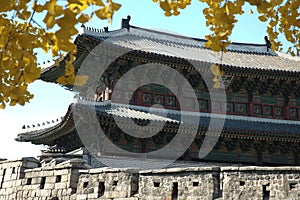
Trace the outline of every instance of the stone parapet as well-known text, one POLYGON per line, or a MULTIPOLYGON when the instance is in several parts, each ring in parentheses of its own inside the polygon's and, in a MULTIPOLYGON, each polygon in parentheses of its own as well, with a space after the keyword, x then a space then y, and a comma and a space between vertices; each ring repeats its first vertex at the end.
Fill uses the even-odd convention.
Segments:
POLYGON ((244 199, 300 199, 300 167, 286 167, 226 166, 222 167, 214 166, 188 167, 182 167, 146 170, 131 169, 127 168, 111 168, 107 167, 97 168, 91 168, 85 164, 84 160, 77 158, 72 159, 62 162, 56 162, 55 159, 42 166, 36 158, 24 158, 19 160, 3 161, 0 162, 0 200, 94 200, 98 199, 109 200, 179 200, 217 199, 219 200, 244 199))
POLYGON ((288 199, 300 199, 300 167, 265 167, 248 166, 244 167, 221 167, 221 180, 223 184, 223 198, 227 199, 281 199, 279 200, 288 199))

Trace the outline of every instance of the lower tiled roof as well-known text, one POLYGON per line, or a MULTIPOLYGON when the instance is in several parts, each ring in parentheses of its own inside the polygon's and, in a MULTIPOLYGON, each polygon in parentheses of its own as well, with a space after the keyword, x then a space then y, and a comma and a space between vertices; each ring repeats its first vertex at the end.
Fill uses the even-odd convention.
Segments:
POLYGON ((88 104, 77 103, 70 106, 66 115, 60 123, 52 127, 23 133, 19 134, 16 140, 26 142, 30 141, 36 144, 52 144, 55 140, 68 134, 76 132, 73 116, 73 112, 72 108, 91 109, 95 108, 98 116, 106 117, 102 119, 111 120, 116 117, 122 120, 128 120, 129 118, 142 121, 144 120, 151 121, 156 121, 162 123, 167 123, 172 128, 172 124, 177 125, 182 122, 185 126, 198 126, 200 129, 206 131, 212 119, 220 119, 221 122, 224 121, 224 126, 222 131, 223 137, 228 137, 252 139, 283 141, 300 140, 300 121, 280 120, 266 119, 250 117, 225 115, 204 113, 184 112, 170 110, 166 113, 159 109, 152 109, 151 113, 149 113, 150 107, 134 106, 129 106, 118 104, 113 104, 110 102, 100 102, 95 105, 93 102, 88 104), (196 120, 199 116, 199 125, 196 120))

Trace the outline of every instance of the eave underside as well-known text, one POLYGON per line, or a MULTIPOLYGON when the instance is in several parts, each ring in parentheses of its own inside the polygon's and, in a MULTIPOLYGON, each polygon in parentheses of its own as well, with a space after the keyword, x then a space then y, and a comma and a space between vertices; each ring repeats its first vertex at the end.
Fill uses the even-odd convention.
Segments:
MULTIPOLYGON (((124 42, 124 38, 114 41, 114 43, 107 46, 107 52, 111 52, 115 55, 114 51, 119 53, 120 49, 127 49, 127 51, 132 53, 124 56, 129 58, 127 59, 137 60, 143 62, 160 62, 172 66, 176 66, 176 68, 191 68, 184 63, 190 63, 203 69, 199 70, 206 70, 210 67, 206 67, 215 64, 220 64, 222 71, 229 75, 238 76, 245 76, 254 78, 261 77, 278 78, 282 80, 298 80, 300 69, 299 61, 294 60, 272 55, 266 55, 252 52, 234 51, 231 50, 223 54, 222 62, 219 63, 221 54, 212 51, 204 48, 196 47, 190 54, 184 53, 188 56, 195 55, 196 57, 199 53, 195 53, 201 50, 202 54, 198 59, 172 56, 161 52, 155 52, 140 49, 140 46, 149 46, 150 49, 155 49, 161 46, 166 49, 166 53, 173 50, 167 50, 170 46, 164 44, 160 44, 162 41, 150 39, 140 38, 140 36, 128 36, 132 41, 124 42), (210 59, 204 55, 209 55, 209 57, 214 57, 210 59), (133 46, 127 46, 130 42, 133 46), (144 45, 144 41, 148 41, 144 45), (159 45, 158 47, 154 45, 159 45)), ((107 38, 97 37, 83 34, 78 36, 75 42, 77 48, 76 61, 74 62, 75 72, 77 72, 86 56, 98 45, 107 38)), ((65 70, 65 61, 61 61, 59 67, 51 66, 42 71, 41 79, 48 82, 56 82, 56 79, 63 75, 65 70)), ((189 50, 193 47, 187 46, 182 46, 181 50, 185 48, 189 50)), ((66 56, 65 60, 68 60, 68 56, 66 56)), ((70 85, 66 87, 73 87, 70 85)))
MULTIPOLYGON (((263 121, 250 121, 234 119, 225 119, 224 126, 221 135, 224 138, 244 139, 251 140, 267 141, 290 142, 300 142, 300 124, 294 121, 285 123, 272 123, 270 119, 269 122, 263 121)), ((71 105, 63 121, 54 127, 25 133, 19 134, 17 140, 24 142, 31 142, 34 144, 42 144, 51 146, 57 144, 66 148, 67 149, 72 150, 82 146, 82 144, 75 127, 72 109, 71 105)), ((117 117, 125 124, 129 124, 132 119, 138 120, 140 125, 146 125, 151 120, 155 120, 152 114, 147 120, 147 112, 142 119, 136 114, 141 112, 140 110, 137 112, 133 110, 126 111, 127 118, 121 116, 123 115, 122 111, 111 112, 111 106, 104 106, 102 107, 96 107, 98 120, 101 126, 112 127, 117 127, 114 118, 117 117)), ((180 121, 181 117, 175 113, 169 114, 167 118, 157 122, 166 124, 167 131, 176 132, 178 128, 178 123, 175 121, 180 121)), ((198 135, 205 135, 211 119, 208 117, 201 116, 198 128, 198 135)), ((195 126, 195 124, 186 124, 186 130, 188 134, 191 126, 195 126)), ((215 135, 220 135, 216 131, 215 135)), ((78 107, 85 108, 85 106, 80 106, 78 107)), ((214 135, 213 131, 210 133, 214 135)))

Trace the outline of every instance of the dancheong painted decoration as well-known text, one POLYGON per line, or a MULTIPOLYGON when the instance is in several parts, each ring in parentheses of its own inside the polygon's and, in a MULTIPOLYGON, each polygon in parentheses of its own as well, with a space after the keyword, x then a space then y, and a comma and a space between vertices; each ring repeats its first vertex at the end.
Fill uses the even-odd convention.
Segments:
MULTIPOLYGON (((51 125, 34 128, 25 126, 23 132, 18 135, 17 141, 41 144, 63 148, 67 153, 83 146, 74 122, 74 107, 81 108, 95 106, 97 119, 106 135, 112 142, 125 150, 140 153, 150 152, 160 148, 172 140, 182 120, 182 115, 199 114, 199 125, 186 122, 187 126, 198 126, 196 135, 192 143, 180 159, 189 160, 266 165, 300 165, 300 60, 282 53, 272 51, 267 44, 256 44, 232 43, 224 52, 215 52, 204 47, 205 40, 198 39, 132 26, 125 27, 112 31, 95 29, 82 26, 81 31, 75 41, 78 50, 74 64, 76 71, 80 71, 85 59, 97 45, 113 37, 113 42, 106 46, 106 53, 124 51, 128 52, 114 59, 97 81, 97 87, 91 96, 87 88, 78 93, 77 101, 71 105, 62 120, 51 125), (150 63, 161 64, 175 70, 187 79, 194 91, 184 91, 175 96, 173 89, 160 84, 146 84, 136 88, 140 79, 140 74, 136 73, 127 86, 135 88, 133 92, 126 88, 116 87, 117 83, 129 70, 150 63), (203 158, 199 159, 198 153, 212 118, 225 118, 223 127, 220 137, 211 152, 203 158), (163 129, 156 135, 146 138, 136 138, 125 133, 116 125, 115 117, 130 130, 131 120, 141 126, 149 125, 151 129, 155 129, 156 123, 151 124, 150 121, 164 123, 163 129), (223 89, 227 96, 215 96, 215 101, 211 102, 211 96, 223 89), (159 116, 159 111, 162 107, 168 111, 168 116, 159 116), (212 66, 217 66, 219 71, 211 74, 212 66), (190 92, 195 93, 197 98, 191 98, 190 92), (155 104, 153 113, 148 112, 155 104), (125 106, 126 102, 130 102, 130 106, 125 106)), ((65 63, 63 59, 58 67, 52 65, 42 70, 41 80, 48 82, 56 82, 57 78, 63 75, 65 63)), ((152 70, 145 71, 146 76, 159 78, 162 82, 174 84, 174 88, 179 87, 176 83, 177 77, 164 72, 156 72, 152 70)), ((73 86, 67 84, 66 89, 75 90, 73 86)), ((95 74, 97 67, 90 69, 90 73, 95 74)), ((189 128, 185 132, 189 137, 189 128)))

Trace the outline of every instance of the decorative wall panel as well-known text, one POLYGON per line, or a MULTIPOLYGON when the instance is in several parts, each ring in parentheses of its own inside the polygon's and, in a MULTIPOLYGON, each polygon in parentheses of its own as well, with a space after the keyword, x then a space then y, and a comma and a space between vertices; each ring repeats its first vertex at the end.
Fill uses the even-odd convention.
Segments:
POLYGON ((171 107, 176 107, 176 97, 174 96, 166 96, 166 106, 171 107))
POLYGON ((263 110, 264 114, 264 116, 273 116, 273 107, 271 106, 264 106, 263 110))
POLYGON ((152 105, 152 101, 153 103, 152 98, 152 94, 148 93, 142 93, 142 102, 143 104, 152 105))
POLYGON ((237 103, 235 106, 236 113, 241 114, 247 114, 247 104, 243 104, 237 103))
POLYGON ((254 105, 253 107, 253 111, 254 115, 261 116, 262 114, 262 106, 260 105, 254 105))
POLYGON ((277 117, 283 117, 283 108, 281 107, 275 107, 274 110, 274 115, 277 117))
POLYGON ((290 118, 293 119, 298 118, 298 109, 296 108, 290 108, 289 111, 290 118))
POLYGON ((154 97, 154 104, 157 104, 164 105, 164 96, 159 94, 155 94, 154 97))

